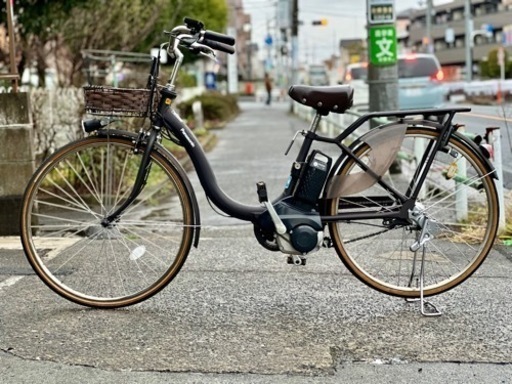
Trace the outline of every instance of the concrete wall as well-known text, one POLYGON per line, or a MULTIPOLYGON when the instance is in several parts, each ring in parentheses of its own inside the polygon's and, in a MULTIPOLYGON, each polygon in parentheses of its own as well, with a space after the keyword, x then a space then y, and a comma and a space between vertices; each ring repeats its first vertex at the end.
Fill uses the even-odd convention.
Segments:
POLYGON ((22 198, 27 183, 34 170, 34 162, 32 132, 32 126, 30 116, 29 98, 27 93, 0 93, 0 211, 0 236, 19 234, 19 213, 21 208, 22 198))

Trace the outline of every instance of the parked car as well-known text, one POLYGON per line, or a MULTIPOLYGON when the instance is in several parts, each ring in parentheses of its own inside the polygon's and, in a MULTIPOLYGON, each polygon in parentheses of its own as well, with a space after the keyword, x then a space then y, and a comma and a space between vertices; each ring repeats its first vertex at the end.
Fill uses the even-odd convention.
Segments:
POLYGON ((435 55, 429 54, 409 54, 398 56, 398 84, 399 88, 398 97, 398 104, 400 109, 414 109, 433 108, 441 106, 445 100, 446 90, 443 83, 444 75, 438 60, 435 55))
MULTIPOLYGON (((397 64, 398 70, 398 103, 399 109, 422 109, 440 107, 445 101, 446 93, 446 89, 443 83, 444 75, 438 60, 435 55, 419 53, 415 54, 399 55, 397 64)), ((367 63, 349 64, 346 71, 343 82, 347 84, 351 84, 354 88, 354 93, 355 103, 357 103, 359 93, 368 104, 367 63)))
POLYGON ((353 87, 354 91, 354 106, 360 105, 364 105, 369 103, 369 91, 367 81, 368 72, 367 69, 367 65, 366 61, 361 63, 357 63, 349 64, 346 69, 343 78, 342 83, 349 84, 353 87))

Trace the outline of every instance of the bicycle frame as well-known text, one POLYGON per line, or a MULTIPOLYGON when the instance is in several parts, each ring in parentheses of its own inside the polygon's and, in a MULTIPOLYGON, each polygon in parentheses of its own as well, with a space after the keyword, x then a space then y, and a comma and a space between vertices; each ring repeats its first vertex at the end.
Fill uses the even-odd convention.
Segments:
MULTIPOLYGON (((378 183, 384 188, 395 198, 403 204, 408 201, 416 199, 433 160, 433 156, 446 142, 455 129, 451 122, 456 113, 469 111, 469 108, 449 108, 444 109, 380 112, 367 114, 359 118, 336 137, 332 138, 319 135, 315 132, 320 120, 321 116, 317 115, 313 121, 309 131, 303 132, 304 140, 295 161, 300 164, 305 162, 314 141, 328 143, 338 146, 342 152, 336 164, 348 157, 352 159, 364 170, 376 178, 378 183), (415 187, 408 196, 405 196, 376 174, 354 154, 350 148, 343 144, 344 140, 369 120, 381 117, 391 117, 402 119, 415 115, 447 116, 440 128, 440 139, 425 154, 415 187)), ((193 133, 174 110, 171 106, 176 96, 175 92, 164 89, 158 111, 162 124, 172 135, 176 137, 186 150, 195 168, 202 186, 208 198, 221 210, 230 216, 246 221, 254 222, 257 217, 265 211, 265 207, 244 205, 232 199, 219 187, 214 173, 199 142, 193 133)), ((321 216, 323 222, 378 218, 405 218, 406 212, 401 210, 396 212, 364 212, 342 213, 332 216, 321 216)), ((282 197, 288 195, 297 178, 291 180, 291 186, 284 191, 282 197)))
MULTIPOLYGON (((436 153, 444 147, 452 134, 458 129, 451 122, 456 113, 470 111, 470 108, 447 108, 438 109, 379 112, 369 113, 359 118, 337 136, 333 138, 318 135, 316 131, 322 116, 318 111, 308 131, 302 131, 304 139, 294 164, 300 166, 305 163, 314 141, 332 144, 341 149, 341 154, 332 168, 327 179, 327 184, 344 160, 351 159, 376 180, 378 184, 390 193, 389 205, 399 202, 399 207, 384 213, 380 210, 360 212, 341 212, 336 215, 321 215, 322 223, 335 221, 380 218, 388 218, 407 219, 422 186, 436 153), (343 141, 368 121, 376 118, 391 117, 403 123, 410 122, 405 118, 418 115, 437 117, 442 123, 427 122, 440 132, 439 139, 426 150, 415 175, 416 185, 410 185, 406 195, 402 194, 378 175, 353 153, 352 149, 346 146, 343 141)), ((153 127, 147 140, 149 152, 159 132, 164 129, 184 147, 193 164, 206 195, 216 207, 228 215, 238 219, 255 223, 258 217, 266 211, 266 207, 246 205, 232 199, 219 187, 214 173, 198 140, 172 107, 177 96, 174 85, 178 70, 184 57, 178 47, 180 40, 193 37, 187 34, 188 29, 184 27, 177 27, 168 44, 168 49, 176 59, 168 84, 160 92, 162 97, 152 118, 153 127)), ((293 188, 300 179, 300 172, 291 171, 290 182, 274 203, 292 194, 293 188)), ((143 176, 150 156, 144 156, 133 194, 135 198, 143 183, 143 176)), ((155 90, 158 67, 158 61, 151 71, 152 89, 155 90)), ((123 206, 106 220, 104 226, 114 220, 123 211, 123 206)), ((326 200, 325 191, 320 200, 326 200)), ((413 122, 418 124, 418 119, 413 122)), ((375 206, 380 208, 382 204, 375 206)))

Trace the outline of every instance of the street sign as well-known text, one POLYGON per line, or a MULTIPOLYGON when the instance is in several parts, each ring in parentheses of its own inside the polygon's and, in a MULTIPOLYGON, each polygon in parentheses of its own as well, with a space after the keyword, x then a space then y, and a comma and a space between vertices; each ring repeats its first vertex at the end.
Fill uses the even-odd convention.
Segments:
POLYGON ((214 90, 217 88, 216 83, 216 74, 213 72, 206 72, 205 75, 205 85, 206 89, 213 90, 214 90))
POLYGON ((395 64, 397 59, 396 29, 394 25, 381 25, 377 26, 369 26, 370 52, 370 61, 373 65, 380 66, 395 64))
POLYGON ((445 31, 445 42, 451 44, 455 42, 455 33, 453 28, 446 28, 445 31))
POLYGON ((367 0, 368 20, 370 24, 393 24, 395 21, 394 0, 367 0))
POLYGON ((291 28, 292 24, 292 12, 291 2, 287 0, 278 0, 277 5, 277 15, 278 15, 277 19, 278 25, 280 29, 286 29, 291 28))

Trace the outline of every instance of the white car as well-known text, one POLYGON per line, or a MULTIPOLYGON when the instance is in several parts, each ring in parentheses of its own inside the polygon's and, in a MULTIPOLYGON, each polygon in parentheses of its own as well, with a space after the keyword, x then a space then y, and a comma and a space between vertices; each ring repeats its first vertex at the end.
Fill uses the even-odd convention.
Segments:
POLYGON ((367 82, 367 63, 363 62, 364 63, 359 63, 349 64, 346 69, 344 74, 343 81, 344 84, 349 84, 353 87, 354 91, 354 99, 353 106, 364 105, 369 105, 369 88, 367 82))

